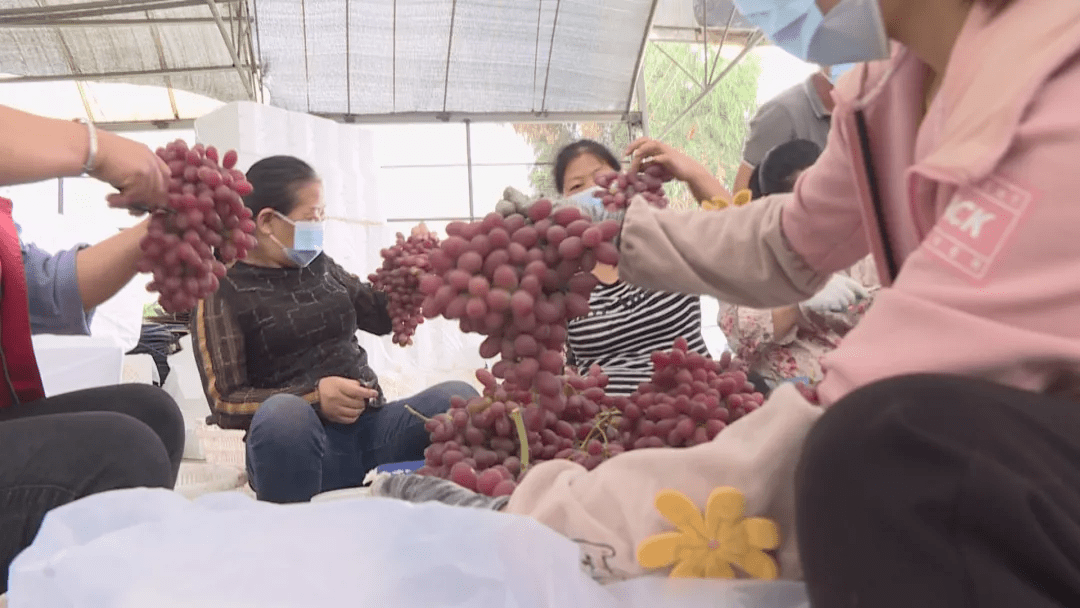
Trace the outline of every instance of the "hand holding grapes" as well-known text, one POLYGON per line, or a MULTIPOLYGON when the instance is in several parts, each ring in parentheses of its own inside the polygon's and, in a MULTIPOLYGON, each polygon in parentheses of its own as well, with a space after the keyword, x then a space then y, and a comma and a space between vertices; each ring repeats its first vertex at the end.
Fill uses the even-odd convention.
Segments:
POLYGON ((341 377, 332 376, 321 379, 318 385, 318 395, 321 415, 328 421, 343 424, 353 424, 366 408, 369 399, 378 399, 378 391, 363 386, 359 381, 341 377))
MULTIPOLYGON (((169 172, 167 203, 155 209, 140 245, 144 255, 136 267, 141 272, 153 273, 153 279, 147 286, 148 291, 159 292, 159 302, 167 313, 193 309, 199 300, 216 291, 227 272, 227 265, 246 256, 246 252, 255 245, 252 212, 241 199, 253 190, 242 173, 234 168, 238 155, 232 150, 221 156, 215 148, 197 144, 189 149, 184 140, 177 140, 156 151, 156 156, 164 162, 169 172)), ((145 210, 144 204, 132 193, 129 204, 145 210)))
POLYGON ((630 144, 627 149, 627 154, 633 157, 629 173, 637 173, 652 165, 658 165, 667 170, 673 178, 686 182, 691 182, 707 171, 703 166, 682 152, 663 142, 646 137, 641 137, 630 144))
POLYGON ((171 172, 165 161, 144 145, 108 132, 99 130, 97 134, 98 140, 98 150, 96 159, 90 175, 117 188, 119 192, 106 196, 111 207, 128 207, 136 205, 152 208, 162 207, 166 204, 171 172))
POLYGON ((687 184, 695 198, 700 202, 719 198, 728 201, 733 199, 732 193, 702 165, 682 152, 662 142, 645 137, 642 137, 630 144, 626 152, 633 157, 629 171, 631 175, 641 172, 652 175, 662 180, 677 179, 687 184))

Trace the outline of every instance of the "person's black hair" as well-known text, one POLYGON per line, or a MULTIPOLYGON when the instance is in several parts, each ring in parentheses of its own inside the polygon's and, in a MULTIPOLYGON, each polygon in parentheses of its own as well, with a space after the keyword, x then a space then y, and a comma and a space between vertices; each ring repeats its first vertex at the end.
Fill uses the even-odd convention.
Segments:
POLYGON ((560 195, 564 192, 566 170, 571 162, 584 155, 592 155, 609 166, 616 171, 621 171, 621 163, 607 147, 595 141, 587 139, 583 139, 565 146, 561 149, 556 157, 553 173, 556 189, 560 195))
POLYGON ((758 174, 757 179, 760 195, 765 196, 793 191, 798 174, 811 166, 816 162, 822 151, 820 146, 810 140, 796 139, 777 146, 768 152, 757 168, 758 174))
POLYGON ((318 180, 319 176, 312 167, 302 160, 292 156, 280 155, 261 159, 250 167, 246 174, 247 179, 252 185, 253 191, 243 198, 245 204, 252 212, 253 216, 257 216, 264 209, 269 208, 287 216, 292 212, 296 205, 296 191, 307 183, 318 180))
POLYGON ((749 178, 748 189, 751 195, 751 200, 755 200, 762 197, 760 186, 760 164, 754 167, 749 178))

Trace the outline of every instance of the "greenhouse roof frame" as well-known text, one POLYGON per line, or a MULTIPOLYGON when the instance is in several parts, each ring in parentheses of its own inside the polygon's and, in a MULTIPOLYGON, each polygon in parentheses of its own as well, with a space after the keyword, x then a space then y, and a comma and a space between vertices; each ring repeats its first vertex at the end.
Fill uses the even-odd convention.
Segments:
MULTIPOLYGON (((181 115, 173 90, 186 90, 223 101, 262 100, 262 85, 254 47, 252 5, 246 0, 95 0, 75 2, 47 2, 43 0, 5 0, 0 3, 0 73, 13 75, 0 77, 0 85, 62 81, 109 81, 162 86, 168 91, 169 108, 160 112, 162 120, 179 120, 193 117, 181 115)), ((79 87, 89 118, 94 119, 92 107, 79 87)))
MULTIPOLYGON (((730 0, 692 0, 653 0, 231 0, 0 0, 0 75, 0 84, 75 81, 89 118, 96 119, 82 83, 96 81, 159 85, 168 91, 169 107, 154 112, 154 120, 106 120, 103 125, 117 130, 191 125, 192 116, 179 110, 173 90, 186 90, 222 101, 253 100, 349 123, 484 122, 624 122, 644 128, 643 115, 633 107, 646 107, 640 85, 644 54, 650 41, 681 41, 700 44, 749 43, 755 35, 736 17, 730 0)), ((703 93, 716 84, 715 63, 700 79, 703 93)))

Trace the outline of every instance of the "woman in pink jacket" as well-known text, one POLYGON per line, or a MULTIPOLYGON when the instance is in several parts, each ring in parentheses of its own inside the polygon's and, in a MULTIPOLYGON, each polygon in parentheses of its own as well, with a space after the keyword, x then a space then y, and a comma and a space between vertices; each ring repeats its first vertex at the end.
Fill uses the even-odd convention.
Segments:
MULTIPOLYGON (((859 325, 825 361, 819 392, 825 414, 786 385, 775 391, 763 407, 721 432, 713 442, 692 448, 635 450, 613 458, 589 473, 571 462, 547 462, 533 468, 504 509, 536 518, 567 536, 601 548, 609 576, 640 575, 634 551, 646 537, 674 529, 652 505, 657 492, 672 487, 702 507, 717 486, 735 486, 746 496, 745 514, 772 517, 780 525, 780 577, 805 578, 814 607, 1080 606, 1080 236, 1080 170, 1080 1, 1049 0, 734 0, 741 13, 794 55, 823 64, 865 61, 837 83, 831 138, 819 162, 799 179, 794 193, 715 213, 664 211, 636 199, 626 212, 621 235, 620 274, 625 280, 651 289, 707 294, 748 307, 788 305, 811 296, 835 272, 872 253, 884 287, 859 325)), ((666 155, 638 149, 637 154, 664 163, 666 155)))
MULTIPOLYGON (((606 543, 626 556, 648 535, 672 529, 648 504, 658 489, 677 488, 701 506, 713 487, 731 485, 745 492, 747 513, 774 517, 782 528, 781 577, 805 577, 814 606, 1080 606, 1080 413, 1080 170, 1080 3, 1055 0, 735 0, 741 12, 786 49, 821 64, 869 61, 844 77, 837 87, 831 139, 820 161, 800 178, 795 191, 722 213, 693 214, 658 210, 636 200, 625 213, 619 271, 626 280, 653 289, 709 294, 726 301, 759 307, 787 305, 812 295, 830 275, 872 252, 884 287, 860 324, 825 362, 819 397, 829 409, 822 418, 792 391, 777 391, 765 406, 706 445, 683 450, 642 450, 621 455, 589 473, 561 462, 536 466, 512 497, 506 510, 534 516, 571 537, 606 543)), ((632 557, 620 563, 635 574, 632 557)))

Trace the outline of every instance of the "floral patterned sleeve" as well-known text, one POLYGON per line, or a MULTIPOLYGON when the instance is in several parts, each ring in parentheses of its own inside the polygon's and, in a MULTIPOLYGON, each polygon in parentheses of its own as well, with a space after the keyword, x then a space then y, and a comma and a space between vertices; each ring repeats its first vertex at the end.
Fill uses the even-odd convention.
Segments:
POLYGON ((732 351, 749 365, 752 370, 760 374, 773 383, 792 378, 803 377, 811 379, 820 375, 820 366, 817 361, 820 355, 812 349, 808 349, 802 338, 803 329, 797 325, 781 337, 774 334, 772 312, 768 309, 754 309, 722 304, 718 321, 719 326, 727 337, 732 351))
POLYGON ((799 323, 783 336, 774 335, 772 310, 751 309, 721 303, 717 324, 728 339, 730 347, 737 356, 747 362, 751 369, 765 377, 771 384, 791 379, 804 379, 812 384, 820 381, 823 375, 820 363, 823 356, 837 347, 843 338, 857 323, 872 303, 875 294, 880 286, 872 259, 868 257, 844 273, 863 284, 871 296, 842 312, 802 314, 799 323))

